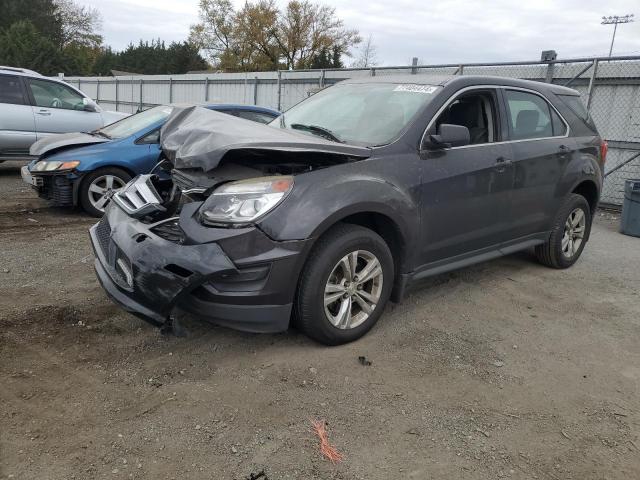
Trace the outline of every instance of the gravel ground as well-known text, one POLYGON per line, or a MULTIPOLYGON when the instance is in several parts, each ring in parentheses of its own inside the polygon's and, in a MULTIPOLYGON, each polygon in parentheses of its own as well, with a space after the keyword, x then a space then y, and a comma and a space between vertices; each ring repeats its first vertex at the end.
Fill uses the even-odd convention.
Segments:
POLYGON ((76 211, 50 208, 19 180, 19 164, 0 164, 0 478, 33 479, 135 478, 140 479, 244 479, 263 470, 269 479, 625 479, 640 478, 640 239, 617 234, 617 215, 598 213, 591 240, 580 262, 567 271, 554 271, 536 264, 526 252, 430 279, 413 292, 401 305, 391 305, 377 326, 364 339, 346 346, 326 349, 294 331, 278 335, 252 335, 215 327, 193 325, 187 338, 168 337, 111 304, 95 281, 87 229, 94 221, 76 211), (322 458, 309 421, 325 418, 330 439, 345 459, 336 466, 322 458), (368 367, 357 362, 362 354, 373 363, 368 367))

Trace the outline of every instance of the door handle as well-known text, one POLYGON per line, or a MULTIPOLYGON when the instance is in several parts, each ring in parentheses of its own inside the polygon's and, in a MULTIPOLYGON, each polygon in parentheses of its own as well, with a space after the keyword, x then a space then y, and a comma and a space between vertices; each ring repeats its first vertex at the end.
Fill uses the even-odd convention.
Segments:
POLYGON ((43 116, 50 116, 51 114, 51 112, 47 110, 40 110, 36 112, 36 113, 43 116))
POLYGON ((502 156, 496 158, 495 170, 500 173, 504 172, 508 166, 512 165, 512 160, 506 158, 502 156))

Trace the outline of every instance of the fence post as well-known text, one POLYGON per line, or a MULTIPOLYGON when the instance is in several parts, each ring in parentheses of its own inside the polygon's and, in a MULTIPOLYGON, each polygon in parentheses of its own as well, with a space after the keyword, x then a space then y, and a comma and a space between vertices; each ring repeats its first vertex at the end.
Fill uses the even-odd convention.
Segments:
POLYGON ((281 112, 281 96, 282 78, 282 74, 281 70, 278 70, 277 75, 277 110, 281 112))
POLYGON ((590 112, 590 110, 593 94, 599 63, 599 59, 594 59, 593 68, 590 79, 588 88, 587 97, 587 111, 590 112))
POLYGON ((96 94, 96 102, 99 103, 100 101, 100 80, 98 77, 97 81, 96 94))
POLYGON ((171 76, 169 79, 169 103, 173 103, 173 80, 171 76))
POLYGON ((554 75, 554 71, 555 63, 554 61, 550 61, 548 64, 547 69, 545 81, 547 83, 552 83, 554 75))
POLYGON ((258 99, 258 82, 259 80, 257 76, 255 76, 254 79, 254 91, 253 95, 254 99, 253 98, 254 104, 255 105, 257 105, 258 99))
POLYGON ((458 73, 459 75, 463 75, 464 73, 464 65, 460 64, 459 66, 458 73))
POLYGON ((412 66, 411 73, 413 74, 417 74, 418 57, 413 57, 412 62, 412 66))
POLYGON ((370 70, 370 75, 373 76, 371 77, 376 76, 376 71, 375 67, 372 67, 370 70))
POLYGON ((208 102, 209 100, 209 78, 207 77, 205 77, 205 94, 204 99, 205 97, 205 102, 208 102))
POLYGON ((324 88, 325 84, 325 71, 323 68, 320 73, 319 83, 319 87, 322 88, 324 88))
POLYGON ((139 81, 139 110, 142 111, 143 107, 143 81, 142 77, 139 81))
POLYGON ((116 111, 118 111, 119 102, 118 83, 119 85, 118 79, 119 78, 115 77, 115 101, 116 111))

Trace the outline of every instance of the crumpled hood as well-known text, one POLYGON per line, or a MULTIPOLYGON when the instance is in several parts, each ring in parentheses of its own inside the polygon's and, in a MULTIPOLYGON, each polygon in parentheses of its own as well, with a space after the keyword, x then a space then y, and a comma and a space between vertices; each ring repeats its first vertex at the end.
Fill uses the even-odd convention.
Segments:
POLYGON ((35 156, 41 156, 46 153, 50 153, 64 148, 81 146, 108 142, 110 140, 106 138, 90 135, 86 133, 68 133, 66 134, 57 134, 48 136, 35 142, 30 148, 30 155, 35 156))
POLYGON ((338 143, 285 129, 276 128, 200 107, 175 107, 161 130, 161 146, 166 156, 176 168, 200 168, 206 171, 216 168, 222 159, 228 152, 236 150, 270 150, 292 152, 317 152, 361 159, 369 157, 372 153, 369 148, 338 143))

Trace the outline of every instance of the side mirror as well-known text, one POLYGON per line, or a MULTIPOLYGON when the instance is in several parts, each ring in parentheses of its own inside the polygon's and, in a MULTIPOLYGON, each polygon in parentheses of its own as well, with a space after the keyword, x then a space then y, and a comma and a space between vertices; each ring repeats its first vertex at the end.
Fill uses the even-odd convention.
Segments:
POLYGON ((437 150, 447 148, 469 145, 471 142, 469 129, 463 126, 450 124, 441 124, 437 134, 430 134, 426 143, 426 148, 432 150, 437 150))
POLYGON ((88 98, 84 97, 83 100, 83 109, 86 111, 92 112, 96 112, 97 110, 97 104, 92 100, 88 98))

